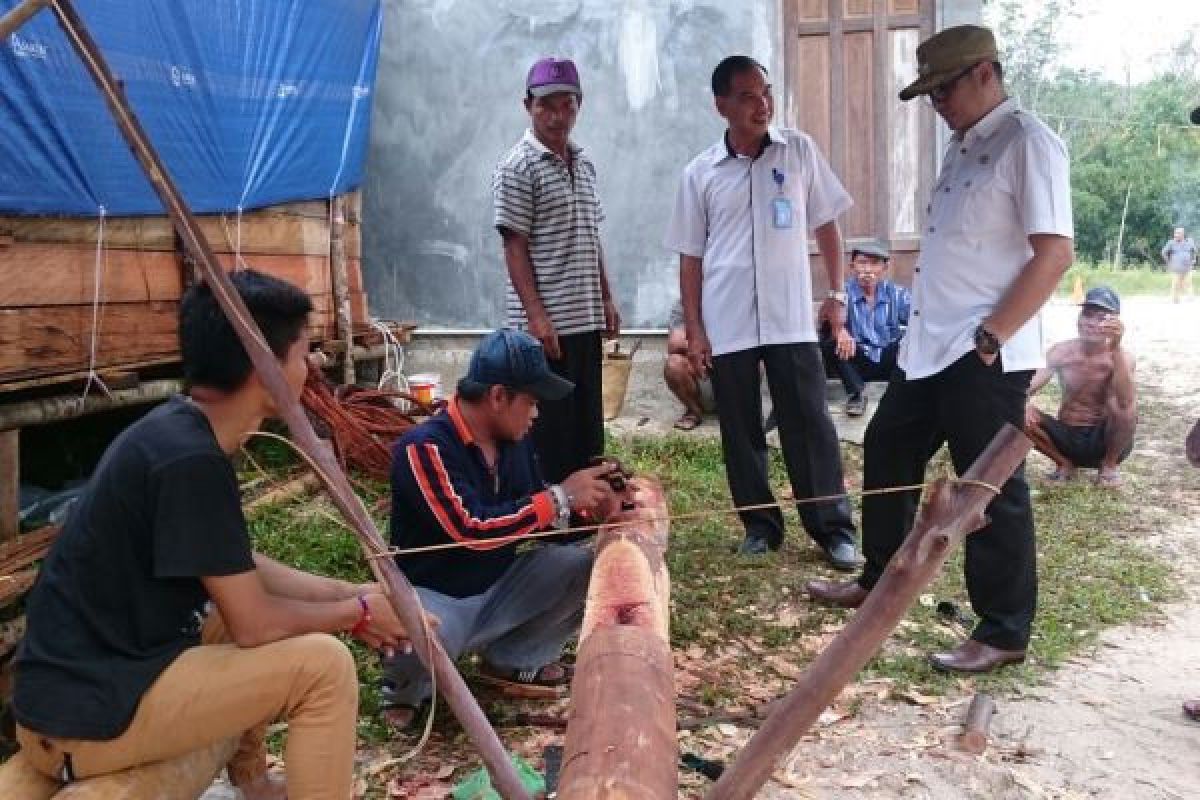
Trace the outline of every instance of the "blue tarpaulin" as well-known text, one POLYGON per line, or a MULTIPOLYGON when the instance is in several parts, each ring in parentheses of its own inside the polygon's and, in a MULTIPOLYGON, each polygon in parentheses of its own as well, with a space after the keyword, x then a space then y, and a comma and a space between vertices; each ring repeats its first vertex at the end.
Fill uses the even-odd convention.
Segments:
MULTIPOLYGON (((361 184, 382 22, 381 0, 76 0, 76 7, 124 88, 128 99, 190 206, 197 212, 227 212, 345 192, 361 184)), ((101 97, 50 10, 46 9, 0 44, 0 212, 20 214, 112 215, 162 214, 162 206, 118 131, 101 97)), ((0 0, 0 14, 12 8, 19 0, 0 0)))

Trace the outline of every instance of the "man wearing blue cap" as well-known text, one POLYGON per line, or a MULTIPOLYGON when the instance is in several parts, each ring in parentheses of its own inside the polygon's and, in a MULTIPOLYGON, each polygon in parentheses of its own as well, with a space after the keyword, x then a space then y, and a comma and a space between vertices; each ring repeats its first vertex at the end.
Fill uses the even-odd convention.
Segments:
MULTIPOLYGON (((530 692, 567 684, 571 674, 557 659, 566 640, 579 630, 593 558, 590 550, 572 544, 549 545, 517 553, 517 547, 529 534, 567 524, 573 512, 604 520, 617 503, 606 477, 612 466, 584 467, 549 487, 543 480, 529 435, 541 402, 560 401, 572 392, 572 384, 551 371, 540 343, 524 332, 503 329, 483 338, 446 410, 400 437, 393 450, 391 544, 401 550, 457 543, 458 547, 397 556, 397 564, 417 589, 426 609, 440 620, 439 637, 451 659, 472 651, 483 655, 482 675, 495 682, 530 692)), ((432 690, 426 671, 412 654, 385 660, 384 699, 394 726, 405 728, 432 690)))
POLYGON ((1062 397, 1057 417, 1042 412, 1031 403, 1027 406, 1025 430, 1037 450, 1053 460, 1057 467, 1046 479, 1051 482, 1062 483, 1072 480, 1078 467, 1097 469, 1096 485, 1113 488, 1120 484, 1119 466, 1132 451, 1137 415, 1134 377, 1135 357, 1121 346, 1124 330, 1120 316, 1120 299, 1110 287, 1096 287, 1088 291, 1077 319, 1079 337, 1053 345, 1046 354, 1047 366, 1038 370, 1032 380, 1029 391, 1031 397, 1057 375, 1062 388, 1062 397))
POLYGON ((493 175, 494 223, 502 238, 508 277, 506 306, 508 327, 527 331, 542 343, 552 371, 575 384, 575 391, 565 398, 545 401, 532 432, 547 480, 559 481, 604 451, 601 335, 618 336, 620 322, 607 277, 598 229, 605 216, 596 191, 596 168, 570 136, 583 98, 577 66, 571 60, 547 58, 537 61, 528 72, 524 104, 531 126, 500 162, 493 175))

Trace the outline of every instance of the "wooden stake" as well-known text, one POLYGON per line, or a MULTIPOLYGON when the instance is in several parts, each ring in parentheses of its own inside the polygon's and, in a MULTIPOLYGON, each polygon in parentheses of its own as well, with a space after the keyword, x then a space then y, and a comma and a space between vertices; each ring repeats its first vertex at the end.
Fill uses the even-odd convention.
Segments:
POLYGON ((672 656, 668 639, 669 577, 663 557, 667 540, 666 503, 660 485, 643 479, 637 482, 635 509, 618 515, 614 527, 604 529, 597 538, 596 555, 582 628, 565 742, 564 765, 558 795, 565 800, 673 800, 679 793, 672 656))
POLYGON ((0 542, 15 539, 19 532, 19 430, 1 430, 0 435, 0 542))
POLYGON ((751 800, 772 774, 780 758, 791 752, 821 713, 881 646, 922 591, 933 580, 951 551, 971 532, 987 524, 984 510, 994 496, 983 484, 1000 487, 1021 464, 1032 444, 1016 427, 1006 424, 959 482, 939 479, 930 489, 913 528, 866 600, 830 645, 818 655, 790 693, 780 701, 766 721, 707 796, 712 800, 751 800))
POLYGON ((350 291, 347 268, 345 231, 346 227, 347 206, 346 197, 340 195, 331 199, 330 248, 331 280, 334 298, 337 335, 344 347, 342 366, 343 370, 342 381, 344 385, 354 385, 356 381, 353 348, 353 322, 350 301, 350 291))
MULTIPOLYGON (((124 92, 70 0, 49 0, 57 18, 103 96, 119 128, 171 218, 187 251, 194 257, 208 286, 240 338, 260 380, 270 393, 297 446, 313 459, 331 498, 358 535, 362 547, 369 557, 388 549, 360 498, 356 495, 329 447, 319 440, 299 403, 292 395, 280 365, 216 257, 208 241, 126 99, 124 92)), ((525 800, 529 797, 503 745, 436 637, 426 635, 425 621, 416 592, 391 559, 370 557, 369 564, 411 637, 417 655, 436 676, 437 685, 470 739, 475 743, 499 793, 507 800, 525 800)))
POLYGON ((968 709, 964 724, 964 731, 959 741, 964 751, 977 755, 984 754, 989 742, 989 726, 996 709, 993 699, 985 693, 979 693, 974 696, 968 709))

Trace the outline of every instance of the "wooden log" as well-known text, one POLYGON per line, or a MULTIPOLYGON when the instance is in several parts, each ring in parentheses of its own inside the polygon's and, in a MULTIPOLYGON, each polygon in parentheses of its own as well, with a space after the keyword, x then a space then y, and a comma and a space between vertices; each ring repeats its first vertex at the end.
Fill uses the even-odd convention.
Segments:
POLYGON ((54 797, 62 784, 45 776, 33 767, 21 752, 17 752, 0 766, 0 798, 7 800, 49 800, 54 797))
POLYGON ((28 592, 35 582, 39 571, 35 566, 12 573, 0 575, 0 607, 4 606, 28 592))
POLYGON ((19 493, 19 430, 0 431, 0 542, 14 540, 19 532, 19 514, 20 510, 19 493))
POLYGON ((568 717, 563 771, 558 792, 563 800, 665 800, 678 796, 678 780, 673 671, 673 662, 669 642, 669 577, 663 556, 667 539, 666 504, 660 485, 641 478, 637 484, 634 510, 622 513, 597 538, 595 564, 590 582, 572 690, 572 706, 568 717))
POLYGON ((1017 428, 1006 424, 960 481, 939 480, 930 488, 913 528, 866 600, 834 640, 818 655, 789 694, 784 697, 708 795, 711 800, 750 800, 767 781, 780 758, 791 752, 826 707, 881 646, 922 591, 933 580, 951 551, 967 534, 987 524, 984 510, 994 496, 983 484, 999 487, 1007 481, 1024 459, 1032 444, 1017 428))
POLYGON ((171 218, 187 250, 193 255, 216 300, 237 334, 296 443, 311 461, 335 504, 354 529, 373 572, 412 639, 416 655, 433 673, 447 705, 453 710, 468 737, 475 743, 497 791, 505 800, 527 800, 529 796, 507 752, 436 635, 429 634, 416 591, 391 558, 378 557, 388 546, 330 449, 317 436, 304 411, 290 389, 280 363, 266 345, 243 300, 220 267, 208 241, 142 126, 125 98, 123 90, 71 0, 56 0, 52 11, 95 82, 118 127, 171 218))
POLYGON ((964 731, 960 738, 960 745, 964 751, 977 755, 985 753, 989 740, 989 726, 996 709, 994 701, 988 694, 978 693, 973 698, 969 706, 964 723, 964 731))
POLYGON ((307 471, 305 474, 273 488, 254 499, 244 505, 245 513, 251 514, 268 506, 287 502, 315 490, 320 487, 320 482, 316 475, 307 471))
POLYGON ((0 431, 49 423, 124 407, 158 402, 183 391, 183 381, 173 379, 164 379, 142 383, 135 388, 112 390, 107 394, 101 391, 90 392, 84 401, 75 395, 41 398, 0 406, 0 431))
POLYGON ((28 566, 44 557, 60 530, 59 526, 47 526, 21 535, 10 541, 0 544, 0 575, 7 575, 28 566))

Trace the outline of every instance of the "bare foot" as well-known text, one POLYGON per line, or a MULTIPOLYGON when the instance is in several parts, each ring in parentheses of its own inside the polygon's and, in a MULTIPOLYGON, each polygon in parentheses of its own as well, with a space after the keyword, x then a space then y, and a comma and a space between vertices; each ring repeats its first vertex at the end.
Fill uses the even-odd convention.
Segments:
POLYGON ((682 431, 690 431, 703 424, 703 415, 687 409, 674 424, 675 428, 682 431))
POLYGON ((1098 472, 1094 482, 1096 486, 1104 488, 1116 488, 1120 487, 1122 481, 1119 469, 1115 467, 1102 467, 1098 472))
POLYGON ((237 787, 241 792, 245 800, 286 800, 287 796, 286 783, 284 776, 265 772, 263 775, 246 784, 237 787))
POLYGON ((1075 468, 1071 466, 1060 466, 1052 472, 1047 474, 1044 479, 1047 483, 1058 484, 1064 484, 1069 482, 1075 478, 1075 468))

